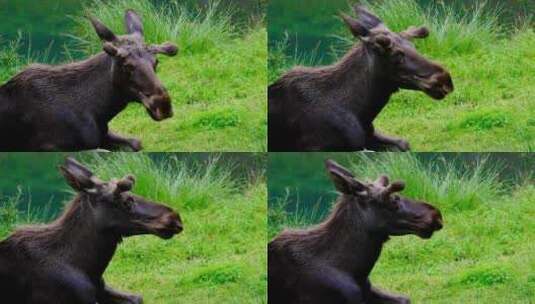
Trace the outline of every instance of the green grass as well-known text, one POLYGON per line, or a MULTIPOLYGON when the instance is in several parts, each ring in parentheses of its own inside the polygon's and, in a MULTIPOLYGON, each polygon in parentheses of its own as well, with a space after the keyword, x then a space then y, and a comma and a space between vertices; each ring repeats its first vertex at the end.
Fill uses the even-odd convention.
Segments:
MULTIPOLYGON (((255 22, 232 22, 234 12, 229 8, 225 8, 216 1, 210 1, 208 6, 203 12, 195 12, 187 8, 178 1, 170 1, 166 6, 154 7, 149 0, 129 0, 109 1, 91 0, 84 9, 84 15, 91 15, 101 20, 119 35, 124 33, 124 10, 133 7, 141 16, 144 24, 145 40, 150 43, 175 42, 180 48, 179 54, 173 58, 161 56, 158 75, 173 99, 174 117, 162 122, 154 122, 140 104, 132 104, 111 122, 111 128, 120 134, 140 138, 146 151, 265 151, 267 126, 266 113, 266 81, 267 36, 262 17, 258 17, 255 22)), ((66 50, 67 54, 88 56, 101 51, 101 43, 87 19, 82 16, 73 16, 76 25, 69 35, 77 45, 66 50)), ((9 61, 9 66, 0 68, 0 80, 4 81, 25 66, 26 62, 17 57, 14 47, 0 50, 0 62, 9 61)))
MULTIPOLYGON (((387 290, 408 295, 416 303, 532 303, 535 299, 534 259, 535 225, 532 219, 535 214, 535 183, 532 173, 506 178, 499 176, 503 164, 491 164, 484 159, 459 165, 442 162, 441 158, 425 166, 410 154, 384 154, 370 156, 364 155, 353 156, 350 168, 360 177, 371 180, 384 173, 390 176, 392 180, 403 179, 407 185, 403 195, 428 201, 441 210, 446 226, 429 240, 423 240, 413 236, 394 237, 386 244, 382 254, 372 273, 371 279, 374 284, 387 290)), ((304 203, 286 200, 284 204, 270 206, 269 230, 271 238, 284 227, 307 227, 320 219, 309 209, 299 209, 300 215, 286 212, 290 206, 304 203)))
POLYGON ((295 65, 304 66, 310 66, 314 65, 321 60, 318 47, 311 52, 303 54, 299 52, 298 45, 289 53, 294 53, 290 57, 288 54, 288 47, 290 44, 290 35, 286 31, 283 40, 278 41, 269 49, 268 58, 268 79, 270 83, 274 81, 286 71, 295 65))
MULTIPOLYGON (((97 175, 105 179, 131 173, 136 176, 135 193, 166 204, 179 211, 184 223, 184 232, 169 241, 165 241, 153 236, 128 237, 120 246, 105 274, 107 282, 118 289, 143 294, 146 303, 266 303, 266 252, 265 248, 266 234, 266 185, 262 172, 250 174, 251 178, 238 178, 233 173, 237 164, 221 162, 216 156, 203 163, 190 164, 170 155, 163 162, 157 163, 144 154, 115 153, 111 154, 85 156, 81 157, 97 175)), ((16 211, 17 197, 0 201, 0 237, 4 237, 18 224, 27 222, 26 216, 16 211)))
MULTIPOLYGON (((20 43, 20 39, 14 41, 8 42, 6 46, 0 49, 0 66, 2 67, 0 70, 0 75, 1 79, 8 79, 12 75, 23 65, 22 61, 23 61, 21 57, 17 54, 18 47, 20 43)), ((3 45, 7 42, 0 40, 1 45, 3 45)))
POLYGON ((23 213, 18 210, 18 206, 20 205, 22 191, 19 187, 17 194, 13 196, 9 197, 1 197, 0 200, 3 203, 0 206, 0 235, 3 236, 8 234, 17 224, 30 222, 31 218, 27 214, 23 213))
MULTIPOLYGON (((393 96, 389 104, 379 116, 375 123, 376 127, 386 133, 403 137, 409 141, 414 151, 532 151, 535 141, 535 126, 532 121, 535 111, 531 97, 535 92, 532 69, 535 58, 535 32, 528 19, 515 24, 505 25, 497 22, 500 9, 488 6, 482 1, 471 10, 460 13, 447 6, 438 4, 428 10, 423 9, 413 0, 378 1, 368 5, 372 11, 379 15, 392 30, 401 31, 412 25, 425 25, 431 29, 431 37, 416 42, 417 49, 426 56, 444 65, 452 74, 455 91, 443 101, 436 102, 421 92, 403 91, 393 96)), ((269 80, 273 81, 282 73, 295 64, 294 56, 284 55, 285 49, 273 48, 275 54, 270 56, 269 80)), ((354 43, 354 39, 349 37, 347 29, 340 23, 340 37, 343 47, 336 45, 334 52, 339 56, 348 49, 350 43, 354 43)))
POLYGON ((26 48, 24 57, 18 53, 23 43, 23 33, 19 31, 17 39, 9 41, 4 40, 0 34, 0 84, 5 80, 7 80, 17 73, 24 66, 37 62, 45 62, 54 60, 51 53, 52 47, 52 43, 45 49, 40 51, 36 51, 32 49, 31 45, 26 48))

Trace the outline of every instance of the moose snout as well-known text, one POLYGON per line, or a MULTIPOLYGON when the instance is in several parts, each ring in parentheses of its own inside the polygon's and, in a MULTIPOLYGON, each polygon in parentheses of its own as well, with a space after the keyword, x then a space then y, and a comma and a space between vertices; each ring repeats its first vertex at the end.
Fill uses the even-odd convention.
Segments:
POLYGON ((416 231, 417 235, 425 239, 429 238, 437 231, 443 229, 443 219, 440 211, 427 203, 422 206, 426 207, 419 213, 418 219, 419 218, 416 231))
POLYGON ((437 210, 433 210, 430 215, 427 221, 427 225, 431 231, 437 231, 443 228, 443 220, 441 215, 439 211, 437 210))
POLYGON ((443 71, 443 72, 437 75, 436 78, 436 85, 442 87, 443 90, 448 94, 454 91, 454 87, 452 79, 450 73, 446 71, 443 71))
POLYGON ((183 231, 183 225, 179 216, 175 213, 172 214, 164 217, 163 221, 162 221, 164 226, 171 230, 174 230, 178 232, 176 233, 181 233, 179 232, 183 231))
POLYGON ((437 231, 442 229, 443 227, 443 225, 442 218, 435 218, 432 222, 431 226, 433 230, 437 231))
POLYGON ((454 90, 454 85, 450 73, 444 69, 440 69, 440 71, 436 73, 431 76, 428 82, 428 88, 425 92, 433 98, 439 100, 443 99, 454 90))
POLYGON ((150 116, 156 121, 160 121, 169 118, 173 117, 173 111, 170 97, 166 89, 161 89, 158 93, 146 98, 146 101, 143 102, 145 105, 150 116))
POLYGON ((164 214, 157 219, 153 225, 153 227, 155 234, 164 239, 170 239, 175 235, 181 233, 183 230, 183 225, 180 216, 176 213, 170 212, 164 214))

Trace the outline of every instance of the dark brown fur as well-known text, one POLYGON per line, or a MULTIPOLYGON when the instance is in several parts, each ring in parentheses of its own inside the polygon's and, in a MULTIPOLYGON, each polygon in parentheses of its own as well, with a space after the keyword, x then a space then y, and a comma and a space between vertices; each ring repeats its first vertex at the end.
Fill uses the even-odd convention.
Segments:
POLYGON ((408 299, 401 296, 390 295, 371 286, 368 277, 381 252, 383 245, 391 235, 399 235, 411 233, 427 238, 442 227, 442 219, 439 211, 427 203, 417 202, 392 193, 403 190, 404 185, 400 182, 389 184, 386 177, 379 178, 376 182, 368 184, 357 181, 346 169, 331 161, 327 161, 327 169, 338 191, 342 193, 329 216, 317 226, 301 230, 284 230, 268 244, 268 283, 269 303, 277 304, 334 303, 409 303, 408 299))

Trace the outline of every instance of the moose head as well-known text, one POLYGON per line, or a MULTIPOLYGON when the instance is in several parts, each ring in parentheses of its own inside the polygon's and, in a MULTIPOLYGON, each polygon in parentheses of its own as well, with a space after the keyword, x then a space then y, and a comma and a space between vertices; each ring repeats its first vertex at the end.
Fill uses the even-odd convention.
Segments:
POLYGON ((350 171, 331 160, 326 160, 326 169, 336 188, 343 195, 343 199, 349 204, 354 216, 359 219, 361 225, 371 233, 384 236, 414 234, 422 238, 430 238, 434 232, 442 228, 442 217, 439 210, 427 203, 414 200, 398 194, 406 188, 404 182, 398 181, 390 183, 388 177, 380 176, 376 181, 369 183, 358 181, 350 171))
POLYGON ((96 32, 103 43, 103 50, 114 59, 113 71, 114 83, 119 87, 134 100, 141 102, 154 120, 159 121, 172 117, 173 113, 170 97, 166 89, 156 75, 156 71, 158 63, 157 54, 163 54, 169 56, 175 56, 178 51, 177 46, 169 42, 159 45, 147 45, 144 41, 143 26, 140 17, 132 10, 127 10, 125 14, 125 20, 127 35, 117 36, 107 27, 97 19, 90 17, 90 20, 96 32))
POLYGON ((112 180, 107 182, 101 180, 93 174, 90 170, 71 158, 67 159, 60 169, 68 184, 81 195, 82 202, 88 209, 94 224, 97 230, 109 232, 122 237, 145 234, 152 234, 165 239, 169 239, 183 230, 182 222, 178 213, 174 212, 171 208, 148 200, 130 192, 134 185, 135 179, 131 174, 121 179, 112 180))
POLYGON ((438 64, 427 59, 418 53, 411 40, 427 38, 429 31, 426 27, 412 27, 400 33, 396 33, 388 29, 380 19, 361 6, 356 5, 354 9, 357 19, 342 14, 342 18, 354 36, 361 41, 368 54, 372 54, 374 64, 378 65, 377 71, 381 71, 381 76, 385 77, 403 89, 418 90, 422 91, 434 99, 443 99, 454 90, 453 82, 448 71, 438 64))

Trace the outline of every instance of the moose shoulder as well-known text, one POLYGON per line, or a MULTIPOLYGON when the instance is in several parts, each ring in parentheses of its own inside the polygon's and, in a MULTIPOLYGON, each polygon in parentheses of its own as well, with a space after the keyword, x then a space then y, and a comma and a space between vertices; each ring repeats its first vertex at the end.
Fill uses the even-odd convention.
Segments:
POLYGON ((408 299, 402 296, 388 294, 372 286, 368 277, 381 252, 383 245, 390 236, 415 234, 423 238, 430 238, 434 232, 442 228, 442 217, 440 211, 427 203, 413 200, 397 194, 405 188, 404 182, 390 182, 386 176, 382 176, 372 183, 359 182, 349 171, 332 161, 326 161, 326 168, 337 190, 341 193, 333 210, 326 220, 314 227, 303 230, 284 230, 268 244, 268 286, 269 302, 274 304, 355 303, 409 303, 408 299))
POLYGON ((383 135, 374 129, 373 121, 390 99, 391 95, 401 89, 420 90, 435 99, 442 99, 453 90, 453 84, 449 73, 438 64, 430 61, 419 54, 410 40, 416 38, 426 38, 430 32, 424 27, 412 28, 400 33, 391 32, 381 20, 362 7, 356 5, 357 20, 343 14, 342 18, 353 35, 360 41, 337 63, 330 66, 315 68, 298 67, 291 70, 271 85, 268 90, 269 101, 268 134, 269 151, 340 151, 396 149, 404 151, 409 150, 409 144, 404 140, 383 135))
POLYGON ((58 66, 38 65, 31 66, 19 73, 0 88, 0 151, 70 151, 103 148, 112 149, 125 145, 135 151, 142 149, 140 140, 120 137, 108 130, 108 123, 132 101, 141 102, 154 120, 158 121, 171 117, 173 113, 170 96, 156 75, 157 59, 155 55, 159 53, 174 56, 177 52, 177 47, 170 43, 159 45, 146 45, 143 38, 143 28, 140 17, 129 9, 125 14, 127 35, 117 36, 98 20, 91 18, 92 24, 103 43, 104 51, 86 60, 58 66))
POLYGON ((37 304, 96 304, 125 303, 138 304, 142 303, 141 297, 115 291, 105 284, 102 276, 123 237, 145 234, 152 234, 167 240, 182 231, 182 223, 178 214, 168 207, 148 200, 130 192, 134 184, 134 176, 127 176, 121 179, 104 182, 97 177, 88 169, 72 159, 68 159, 60 169, 67 182, 77 193, 64 212, 57 220, 47 225, 24 227, 16 231, 6 239, 0 242, 0 286, 2 303, 37 304))

